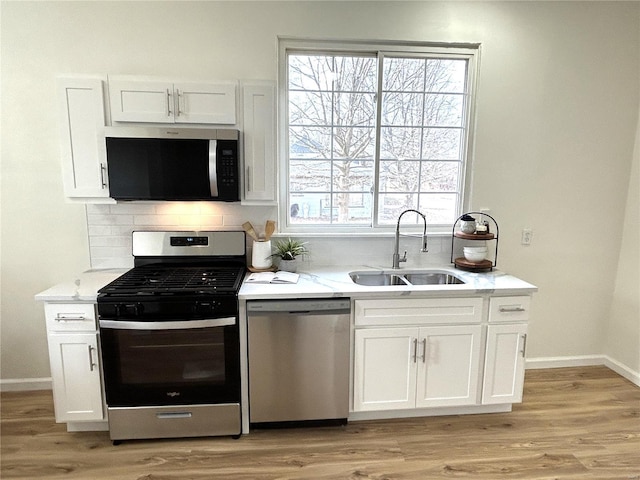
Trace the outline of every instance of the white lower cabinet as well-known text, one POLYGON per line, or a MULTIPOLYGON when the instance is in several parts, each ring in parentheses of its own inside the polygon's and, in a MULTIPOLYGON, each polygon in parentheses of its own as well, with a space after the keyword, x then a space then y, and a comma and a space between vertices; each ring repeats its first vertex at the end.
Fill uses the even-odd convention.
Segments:
POLYGON ((417 363, 418 363, 416 407, 432 407, 474 405, 478 402, 478 387, 481 352, 481 325, 472 326, 446 326, 421 328, 418 343, 417 363))
POLYGON ((380 410, 469 405, 476 404, 481 340, 481 325, 476 325, 454 326, 358 329, 355 333, 354 388, 354 411, 380 410))
POLYGON ((355 321, 353 411, 397 410, 430 407, 474 405, 478 402, 478 387, 482 347, 482 298, 414 299, 383 299, 359 300, 355 302, 355 321))
POLYGON ((49 336, 49 349, 56 419, 58 422, 81 421, 95 421, 104 419, 99 365, 98 342, 96 333, 70 333, 66 334, 54 333, 49 336))
POLYGON ((49 353, 56 421, 61 422, 77 422, 100 421, 105 419, 100 365, 99 342, 94 304, 76 303, 62 304, 46 303, 45 308, 49 353))
POLYGON ((486 354, 484 372, 482 404, 500 404, 521 402, 524 382, 526 346, 528 324, 531 300, 530 296, 513 296, 509 297, 490 297, 489 302, 486 354))
POLYGON ((482 400, 482 404, 497 404, 521 402, 524 382, 525 356, 527 324, 504 324, 502 325, 489 325, 488 329, 482 400))
POLYGON ((417 365, 414 360, 415 344, 418 334, 418 328, 376 328, 355 330, 354 373, 354 411, 400 409, 415 408, 416 378, 417 365))
POLYGON ((524 377, 526 338, 531 296, 493 297, 486 296, 465 298, 356 299, 354 310, 353 391, 352 413, 398 410, 458 407, 490 408, 502 405, 510 410, 510 404, 522 401, 524 377))

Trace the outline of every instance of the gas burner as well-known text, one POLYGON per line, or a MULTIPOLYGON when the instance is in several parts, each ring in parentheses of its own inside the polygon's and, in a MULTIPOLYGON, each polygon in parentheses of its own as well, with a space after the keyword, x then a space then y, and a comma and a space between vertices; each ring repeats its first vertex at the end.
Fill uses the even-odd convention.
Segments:
POLYGON ((147 265, 140 267, 136 267, 123 275, 102 289, 100 293, 121 295, 134 293, 138 295, 143 294, 198 294, 222 292, 237 292, 244 274, 244 266, 237 266, 205 267, 190 265, 169 266, 163 265, 147 265))

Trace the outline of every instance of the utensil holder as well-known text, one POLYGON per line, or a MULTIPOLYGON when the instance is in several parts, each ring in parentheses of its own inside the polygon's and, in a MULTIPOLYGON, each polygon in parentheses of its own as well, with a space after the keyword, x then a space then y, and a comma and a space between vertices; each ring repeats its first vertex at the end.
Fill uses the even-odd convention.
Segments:
POLYGON ((271 243, 270 239, 265 241, 254 241, 252 251, 252 266, 257 269, 267 269, 272 266, 271 247, 271 243))

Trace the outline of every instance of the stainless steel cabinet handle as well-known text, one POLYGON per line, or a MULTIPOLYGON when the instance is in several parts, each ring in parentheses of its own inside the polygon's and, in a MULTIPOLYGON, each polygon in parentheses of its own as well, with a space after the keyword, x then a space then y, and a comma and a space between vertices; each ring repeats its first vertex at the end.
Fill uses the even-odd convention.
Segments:
POLYGON ((183 95, 181 94, 179 89, 176 89, 176 93, 177 99, 176 104, 176 116, 180 116, 182 114, 181 101, 183 95))
POLYGON ((525 358, 526 353, 527 339, 527 334, 523 334, 521 338, 522 338, 523 342, 523 346, 521 352, 523 358, 525 358))
POLYGON ((520 306, 504 306, 506 307, 501 307, 499 308, 499 312, 503 313, 522 312, 526 311, 526 309, 520 306))
POLYGON ((103 189, 107 187, 106 165, 104 163, 100 163, 101 184, 101 185, 103 189))
POLYGON ((251 186, 250 178, 251 168, 252 167, 248 166, 246 168, 246 177, 245 181, 246 189, 247 192, 251 192, 252 189, 251 186))
POLYGON ((423 346, 421 359, 423 363, 426 363, 426 356, 427 340, 425 337, 422 341, 422 346, 423 346))
POLYGON ((93 371, 95 366, 96 367, 97 367, 97 363, 94 362, 93 351, 94 350, 96 349, 90 345, 89 344, 88 349, 89 357, 90 371, 93 371))
POLYGON ((167 116, 170 117, 172 113, 171 108, 171 93, 169 89, 166 89, 167 97, 167 116))
POLYGON ((416 363, 417 363, 417 346, 418 340, 419 339, 415 338, 413 340, 413 362, 416 363))
POLYGON ((58 313, 56 316, 55 321, 58 322, 67 322, 84 321, 88 319, 85 316, 77 314, 72 314, 58 313))

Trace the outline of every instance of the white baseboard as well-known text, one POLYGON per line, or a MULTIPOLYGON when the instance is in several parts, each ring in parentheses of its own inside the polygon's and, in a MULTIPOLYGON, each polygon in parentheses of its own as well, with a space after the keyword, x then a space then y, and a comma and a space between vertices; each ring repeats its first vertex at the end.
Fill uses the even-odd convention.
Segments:
POLYGON ((640 372, 633 371, 632 369, 614 359, 607 356, 605 359, 605 365, 609 368, 633 383, 638 386, 640 386, 640 372))
POLYGON ((0 392, 17 391, 46 390, 52 390, 52 381, 51 377, 46 377, 44 378, 14 379, 4 379, 0 380, 0 392))
POLYGON ((605 365, 605 355, 586 355, 584 356, 558 357, 546 357, 530 358, 526 359, 526 369, 537 369, 556 368, 605 365))
POLYGON ((633 370, 629 367, 606 355, 587 355, 585 356, 559 357, 547 357, 531 358, 526 360, 526 369, 540 369, 569 367, 588 366, 597 366, 602 365, 607 367, 622 376, 636 385, 640 387, 640 373, 633 370))

